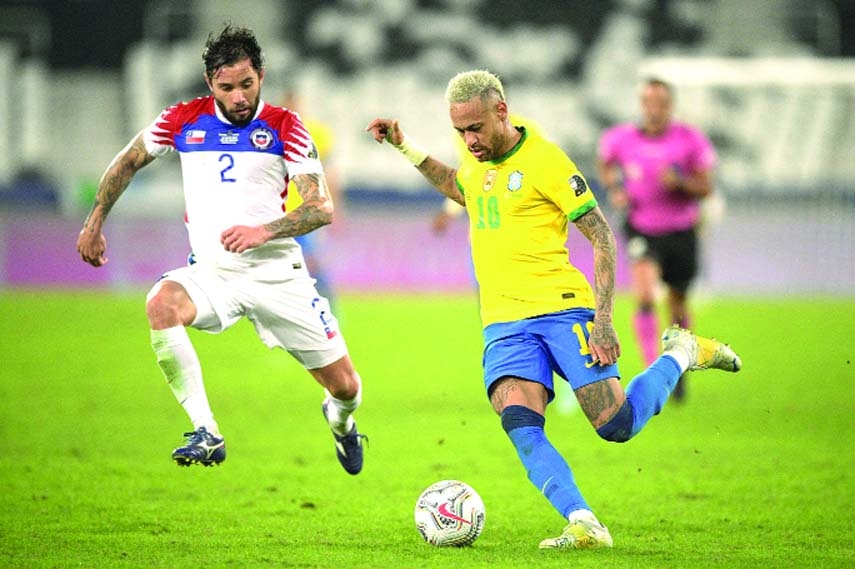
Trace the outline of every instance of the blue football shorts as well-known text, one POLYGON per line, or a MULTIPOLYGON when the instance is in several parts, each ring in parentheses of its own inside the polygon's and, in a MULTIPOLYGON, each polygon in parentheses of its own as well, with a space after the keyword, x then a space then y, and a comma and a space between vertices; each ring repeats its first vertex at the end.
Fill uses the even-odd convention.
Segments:
POLYGON ((613 377, 620 377, 617 364, 602 366, 593 362, 588 347, 589 334, 593 325, 594 311, 590 309, 577 308, 511 322, 490 324, 484 330, 484 346, 483 363, 485 387, 489 397, 496 381, 507 376, 511 376, 541 383, 548 391, 548 400, 552 401, 555 395, 553 379, 555 374, 568 382, 574 391, 588 384, 613 377))

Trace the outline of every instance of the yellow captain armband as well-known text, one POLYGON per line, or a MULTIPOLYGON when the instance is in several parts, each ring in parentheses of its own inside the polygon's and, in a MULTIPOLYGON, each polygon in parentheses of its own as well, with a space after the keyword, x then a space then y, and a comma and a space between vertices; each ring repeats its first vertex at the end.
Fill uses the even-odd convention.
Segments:
POLYGON ((396 145, 392 144, 392 146, 402 153, 407 160, 415 166, 418 166, 425 161, 429 154, 428 152, 407 138, 404 138, 400 145, 396 145))

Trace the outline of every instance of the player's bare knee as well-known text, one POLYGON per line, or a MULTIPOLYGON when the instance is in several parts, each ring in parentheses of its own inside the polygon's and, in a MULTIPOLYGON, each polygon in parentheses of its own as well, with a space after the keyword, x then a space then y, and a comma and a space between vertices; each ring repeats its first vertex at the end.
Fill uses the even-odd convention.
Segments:
POLYGON ((178 312, 175 306, 163 301, 160 297, 155 296, 147 301, 146 306, 146 312, 150 325, 152 329, 163 329, 172 326, 177 325, 178 317, 178 312))
POLYGON ((315 370, 308 370, 317 380, 334 398, 342 400, 351 400, 359 394, 361 383, 360 377, 354 368, 349 358, 346 356, 332 364, 315 370))
POLYGON ((152 329, 160 329, 183 324, 181 298, 173 286, 164 286, 161 282, 149 292, 146 301, 146 312, 150 325, 152 329))
POLYGON ((359 382, 355 374, 339 376, 325 387, 334 398, 342 400, 350 400, 357 396, 359 389, 359 382))
POLYGON ((536 382, 510 376, 506 376, 498 380, 491 385, 488 395, 495 412, 500 415, 507 406, 514 405, 521 405, 531 409, 540 414, 544 414, 548 398, 548 394, 545 387, 541 384, 536 382))

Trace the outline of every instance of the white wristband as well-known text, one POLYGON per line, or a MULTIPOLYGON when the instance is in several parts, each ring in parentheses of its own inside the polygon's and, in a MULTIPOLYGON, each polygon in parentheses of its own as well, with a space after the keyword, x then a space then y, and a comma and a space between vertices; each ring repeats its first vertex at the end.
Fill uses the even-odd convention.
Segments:
POLYGON ((425 161, 429 154, 428 152, 407 138, 404 138, 400 145, 396 145, 392 144, 392 146, 402 153, 407 160, 415 166, 418 166, 425 161))

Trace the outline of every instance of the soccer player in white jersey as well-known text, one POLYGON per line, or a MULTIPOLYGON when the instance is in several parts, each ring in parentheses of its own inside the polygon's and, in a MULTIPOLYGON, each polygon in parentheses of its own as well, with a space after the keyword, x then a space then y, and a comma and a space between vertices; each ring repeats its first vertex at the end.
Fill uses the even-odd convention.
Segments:
POLYGON ((353 415, 361 400, 361 382, 327 299, 318 293, 295 238, 332 222, 333 206, 314 142, 296 112, 264 103, 260 96, 264 73, 262 52, 252 31, 226 25, 218 36, 210 35, 204 49, 205 80, 212 94, 166 108, 152 124, 140 132, 112 161, 101 178, 95 201, 79 235, 77 248, 82 260, 98 268, 108 262, 102 228, 108 213, 138 171, 158 157, 177 151, 181 157, 185 203, 185 220, 192 250, 190 265, 166 272, 148 293, 146 309, 151 329, 151 343, 165 379, 194 425, 185 443, 174 450, 171 457, 178 465, 215 465, 226 459, 225 443, 206 396, 199 359, 187 333, 186 326, 217 334, 247 316, 264 345, 286 349, 324 387, 323 413, 334 436, 337 457, 347 473, 356 474, 362 470, 364 436, 358 433, 353 415), (302 204, 288 212, 284 206, 290 180, 302 198, 302 204))

